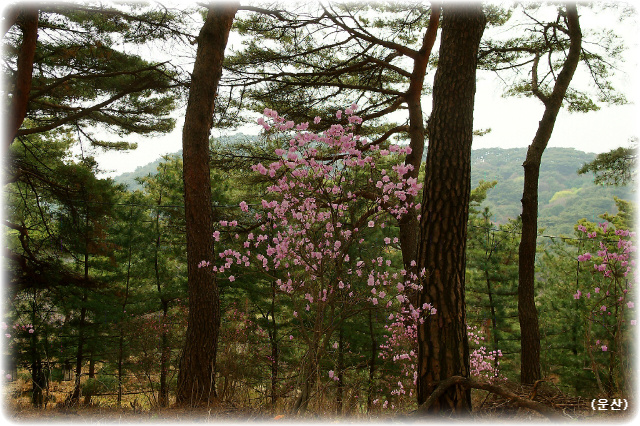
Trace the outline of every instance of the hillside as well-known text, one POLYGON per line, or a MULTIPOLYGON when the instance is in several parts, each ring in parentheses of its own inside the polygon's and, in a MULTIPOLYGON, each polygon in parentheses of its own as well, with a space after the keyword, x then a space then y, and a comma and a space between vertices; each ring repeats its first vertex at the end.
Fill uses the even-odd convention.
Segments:
MULTIPOLYGON (((604 212, 615 213, 614 196, 625 199, 636 199, 631 187, 605 187, 593 185, 593 175, 578 175, 576 171, 585 163, 593 160, 596 155, 569 148, 548 148, 543 155, 539 183, 539 228, 545 228, 545 234, 569 234, 573 232, 573 226, 578 219, 585 218, 594 221, 604 212)), ((489 191, 486 203, 494 213, 493 221, 503 223, 510 218, 516 218, 520 213, 524 173, 522 165, 526 156, 526 148, 501 149, 493 148, 472 151, 472 186, 476 186, 479 180, 498 181, 497 185, 489 191)))
MULTIPOLYGON (((573 233, 573 226, 578 219, 585 218, 594 221, 604 212, 615 213, 614 196, 629 200, 636 197, 631 187, 604 187, 593 185, 593 175, 579 175, 575 172, 585 163, 593 160, 595 154, 587 153, 570 148, 548 148, 545 152, 542 160, 539 189, 539 227, 545 229, 545 233, 555 235, 573 233)), ((491 208, 493 222, 502 223, 518 216, 521 210, 522 187, 524 178, 522 164, 526 155, 526 148, 502 149, 498 148, 472 150, 472 187, 476 187, 480 180, 491 181, 495 180, 499 183, 489 192, 485 205, 491 208)), ((139 167, 133 172, 120 175, 114 178, 119 183, 126 183, 130 189, 140 188, 134 178, 154 174, 161 158, 151 163, 139 167)), ((247 138, 243 134, 234 138, 247 138)))

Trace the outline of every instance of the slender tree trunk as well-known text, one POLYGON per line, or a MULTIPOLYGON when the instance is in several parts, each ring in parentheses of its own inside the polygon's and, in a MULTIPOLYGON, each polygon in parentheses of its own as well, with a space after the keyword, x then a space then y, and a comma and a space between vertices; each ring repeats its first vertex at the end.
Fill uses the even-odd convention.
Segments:
POLYGON ((344 392, 344 352, 343 329, 343 323, 341 323, 339 328, 338 355, 337 371, 338 379, 336 394, 336 415, 340 416, 343 412, 344 392))
MULTIPOLYGON (((89 367, 88 378, 91 379, 95 378, 95 360, 94 356, 93 351, 90 352, 89 361, 89 367)), ((92 396, 92 392, 86 392, 84 396, 84 400, 83 404, 86 405, 90 405, 92 396)))
MULTIPOLYGON (((414 168, 408 172, 406 177, 417 179, 422 161, 425 141, 425 127, 421 101, 422 91, 426 74, 426 70, 433 46, 435 42, 440 16, 440 5, 436 2, 432 2, 432 8, 428 27, 423 38, 423 43, 414 60, 414 65, 410 80, 410 85, 405 95, 409 116, 409 135, 411 151, 405 159, 405 165, 410 165, 414 168)), ((405 270, 415 270, 411 263, 416 260, 416 256, 418 244, 418 235, 419 225, 415 209, 409 209, 408 213, 402 216, 399 221, 399 237, 405 270)), ((414 196, 407 196, 407 204, 414 202, 414 196)))
MULTIPOLYGON (((154 267, 156 286, 162 310, 160 347, 160 386, 158 400, 159 407, 167 407, 169 402, 168 393, 168 385, 167 381, 168 375, 168 368, 170 356, 170 351, 168 337, 167 320, 169 307, 169 303, 165 298, 162 292, 162 286, 160 274, 160 263, 159 259, 160 255, 161 238, 160 223, 160 207, 157 208, 155 222, 155 227, 156 235, 154 259, 154 267)), ((162 202, 163 194, 161 190, 157 201, 158 207, 162 202)))
MULTIPOLYGON (((487 287, 491 320, 491 332, 492 336, 488 336, 488 340, 493 340, 493 349, 496 353, 499 348, 499 343, 497 325, 496 302, 495 304, 493 290, 491 285, 492 281, 488 268, 486 266, 484 269, 485 280, 487 287)), ((486 236, 486 246, 485 257, 488 267, 491 258, 494 253, 493 248, 495 245, 495 235, 494 231, 490 231, 490 225, 489 218, 485 216, 486 236)), ((494 367, 497 367, 499 361, 497 355, 494 360, 494 367)))
POLYGON ((271 404, 272 410, 276 410, 277 396, 277 386, 279 363, 279 351, 277 337, 277 323, 275 318, 276 296, 276 282, 272 280, 271 309, 271 325, 270 338, 272 362, 271 367, 271 404))
POLYGON ((117 406, 121 407, 122 402, 123 388, 123 369, 124 347, 124 335, 122 327, 120 327, 120 334, 118 344, 118 361, 117 365, 118 367, 117 374, 118 379, 117 402, 117 406))
MULTIPOLYGON (((438 68, 435 75, 433 95, 433 109, 428 128, 429 140, 422 208, 420 245, 418 251, 418 270, 426 269, 419 298, 419 306, 429 302, 438 312, 418 325, 418 361, 417 392, 418 404, 424 403, 441 381, 453 376, 469 377, 469 351, 465 317, 465 257, 470 187, 471 147, 473 132, 473 114, 476 80, 477 52, 486 21, 481 4, 459 5, 446 2, 443 6, 442 36, 438 68)), ((427 412, 445 412, 464 414, 471 410, 470 390, 459 384, 449 388, 428 408, 427 412)))
POLYGON ((369 309, 368 314, 368 321, 369 331, 371 346, 371 356, 369 360, 369 372, 368 383, 367 406, 367 412, 370 412, 372 406, 374 389, 374 382, 376 367, 376 361, 378 352, 378 344, 375 338, 373 327, 373 316, 372 311, 373 310, 369 309))
POLYGON ((553 91, 549 96, 538 91, 537 70, 538 56, 532 66, 532 92, 545 104, 545 110, 534 139, 528 149, 524 165, 524 185, 522 201, 522 231, 519 254, 518 312, 521 332, 521 383, 530 385, 541 378, 540 355, 540 335, 537 310, 535 304, 535 265, 537 234, 538 202, 538 185, 541 159, 553 131, 556 119, 580 58, 581 46, 581 33, 576 4, 567 2, 566 9, 567 22, 571 41, 569 51, 562 69, 558 75, 553 91))
POLYGON ((85 289, 82 301, 83 305, 80 314, 80 321, 78 325, 78 345, 76 354, 75 377, 75 382, 74 389, 69 399, 68 405, 73 406, 78 405, 81 391, 81 382, 82 368, 84 357, 84 348, 85 336, 84 336, 86 321, 86 314, 87 310, 84 305, 87 300, 87 290, 85 289))
MULTIPOLYGON (((86 305, 88 298, 88 291, 85 287, 83 290, 82 304, 80 314, 80 321, 78 327, 78 346, 76 356, 76 375, 75 386, 69 401, 69 405, 78 405, 80 401, 81 391, 81 383, 82 367, 84 360, 84 352, 85 334, 87 310, 86 305)), ((89 228, 90 221, 88 208, 85 212, 84 256, 84 279, 87 284, 89 280, 89 261, 90 257, 89 252, 90 239, 89 228)), ((87 206, 86 199, 85 200, 85 206, 87 206)))
MULTIPOLYGON (((43 391, 47 385, 46 375, 44 374, 40 352, 38 350, 38 332, 35 332, 30 335, 31 361, 32 389, 32 405, 37 408, 41 408, 44 407, 44 395, 43 391)), ((31 318, 32 324, 36 324, 37 298, 37 291, 34 289, 33 296, 31 318)))
POLYGON ((9 112, 9 116, 6 122, 6 146, 10 146, 13 142, 18 130, 24 121, 28 108, 29 95, 31 90, 33 69, 38 33, 38 23, 39 13, 38 9, 30 5, 25 5, 18 15, 17 22, 21 28, 23 36, 17 60, 17 71, 15 80, 13 82, 13 90, 9 112))
MULTIPOLYGON (((44 408, 44 392, 43 392, 46 387, 46 377, 43 370, 42 361, 38 354, 35 352, 31 367, 32 379, 32 405, 37 408, 44 408)), ((32 336, 32 340, 36 338, 32 336)))
MULTIPOLYGON (((84 359, 84 353, 85 333, 87 309, 86 305, 88 298, 88 291, 85 287, 83 290, 82 304, 80 314, 80 320, 78 326, 78 345, 76 355, 76 376, 74 389, 68 401, 70 406, 79 405, 81 393, 81 383, 82 367, 84 359)), ((89 214, 87 210, 86 214, 85 227, 85 242, 84 265, 84 276, 85 282, 88 282, 89 276, 89 214)))
MULTIPOLYGON (((497 320, 496 309, 493 292, 491 285, 491 280, 489 277, 489 273, 485 269, 485 276, 487 287, 489 301, 489 305, 491 318, 491 332, 494 336, 488 336, 489 340, 493 340, 493 350, 497 352, 499 348, 499 342, 497 324, 497 320)), ((498 357, 496 357, 494 361, 494 367, 497 367, 498 357)))
POLYGON ((198 46, 190 88, 183 132, 183 172, 184 176, 189 300, 188 323, 178 376, 177 403, 181 405, 208 404, 215 396, 215 366, 220 319, 218 288, 209 268, 199 268, 198 264, 203 261, 213 261, 213 223, 211 201, 211 186, 209 164, 209 137, 218 85, 222 72, 224 53, 232 23, 238 7, 238 3, 210 3, 206 20, 198 37, 198 46))
POLYGON ((158 402, 160 407, 167 407, 169 403, 168 373, 170 357, 168 321, 167 319, 168 315, 168 302, 163 300, 162 306, 163 312, 162 316, 161 335, 160 381, 160 386, 158 402))
POLYGON ((301 377, 300 394, 294 403, 293 414, 302 414, 306 413, 312 394, 312 390, 317 378, 317 364, 316 360, 317 354, 317 349, 309 350, 307 359, 305 360, 301 369, 301 377))
POLYGON ((127 271, 125 281, 125 293, 122 305, 122 316, 119 325, 118 354, 118 359, 117 363, 118 367, 118 381, 117 404, 120 408, 122 401, 122 391, 123 389, 122 384, 123 372, 124 350, 124 326, 123 328, 124 315, 128 301, 131 276, 132 250, 133 240, 132 236, 133 228, 133 210, 131 207, 129 218, 128 242, 127 271))

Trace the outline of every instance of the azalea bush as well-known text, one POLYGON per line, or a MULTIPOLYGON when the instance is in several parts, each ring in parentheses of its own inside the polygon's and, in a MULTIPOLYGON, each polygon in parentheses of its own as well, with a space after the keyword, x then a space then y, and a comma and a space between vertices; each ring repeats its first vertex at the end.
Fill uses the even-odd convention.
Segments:
MULTIPOLYGON (((213 236, 219 242, 222 235, 233 235, 232 239, 241 242, 241 248, 221 246, 216 264, 202 263, 198 266, 209 268, 219 278, 233 283, 252 267, 256 267, 276 283, 280 297, 288 299, 293 330, 289 336, 289 342, 304 349, 299 353, 300 371, 297 381, 300 396, 295 406, 305 409, 317 378, 334 383, 338 376, 333 369, 320 372, 322 362, 335 342, 335 333, 345 320, 369 309, 388 309, 419 321, 436 312, 432 306, 416 307, 409 303, 408 294, 419 289, 418 276, 405 270, 396 259, 399 248, 397 237, 383 233, 412 208, 419 211, 420 205, 407 201, 417 195, 420 187, 416 179, 406 177, 410 167, 401 162, 411 148, 387 143, 383 146, 371 143, 354 132, 361 120, 355 113, 358 106, 352 105, 335 116, 345 124, 334 124, 321 133, 310 132, 308 123, 296 124, 267 109, 258 122, 264 129, 264 137, 275 142, 275 162, 253 164, 253 171, 271 180, 266 196, 258 204, 238 203, 242 213, 254 220, 250 225, 231 220, 220 221, 213 236)), ((315 125, 322 120, 316 117, 315 125)))
POLYGON ((636 249, 635 242, 635 233, 623 228, 616 229, 613 225, 607 222, 596 224, 582 220, 577 227, 577 231, 583 238, 584 243, 577 258, 579 271, 576 291, 573 296, 586 321, 586 348, 591 364, 591 368, 596 379, 601 393, 611 396, 618 390, 627 390, 630 384, 626 381, 632 369, 630 355, 632 335, 636 325, 635 304, 633 297, 635 283, 637 279, 634 256, 636 249))

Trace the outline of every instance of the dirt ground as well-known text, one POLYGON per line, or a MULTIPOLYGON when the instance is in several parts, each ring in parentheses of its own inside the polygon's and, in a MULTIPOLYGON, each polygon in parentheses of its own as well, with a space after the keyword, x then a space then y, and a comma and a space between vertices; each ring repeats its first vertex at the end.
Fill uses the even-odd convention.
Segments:
MULTIPOLYGON (((50 400, 44 409, 34 409, 29 401, 28 384, 19 381, 3 386, 3 395, 2 417, 5 422, 16 423, 38 424, 51 422, 61 424, 148 423, 216 423, 274 422, 353 423, 365 422, 386 423, 408 423, 423 422, 425 418, 413 417, 411 413, 391 412, 381 415, 372 415, 364 414, 345 417, 312 413, 302 417, 293 417, 285 411, 280 412, 271 410, 236 407, 228 403, 220 403, 207 408, 186 408, 180 407, 150 408, 142 395, 126 396, 120 409, 106 397, 93 397, 91 406, 86 406, 67 408, 60 403, 68 393, 70 384, 60 383, 50 386, 50 400)), ((439 422, 472 423, 550 423, 547 418, 536 412, 526 409, 515 407, 508 401, 482 391, 473 390, 474 413, 467 419, 440 418, 432 420, 439 422)), ((535 399, 563 411, 568 422, 585 421, 590 423, 599 422, 609 424, 622 423, 631 423, 636 416, 637 410, 633 410, 630 402, 628 410, 612 411, 594 411, 590 405, 590 401, 558 395, 549 389, 539 391, 535 399)))

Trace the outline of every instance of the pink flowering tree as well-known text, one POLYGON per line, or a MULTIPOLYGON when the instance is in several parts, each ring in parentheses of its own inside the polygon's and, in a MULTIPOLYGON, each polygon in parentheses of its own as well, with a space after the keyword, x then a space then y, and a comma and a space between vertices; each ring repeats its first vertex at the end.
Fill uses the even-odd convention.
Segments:
MULTIPOLYGON (((394 374, 382 380, 379 386, 381 397, 373 401, 373 405, 382 409, 391 409, 413 403, 416 380, 416 367, 418 350, 417 341, 417 325, 422 316, 412 315, 408 309, 401 309, 400 314, 389 314, 389 322, 385 327, 387 333, 385 342, 381 345, 380 358, 400 370, 400 374, 394 374)), ((488 350, 484 331, 476 326, 467 326, 470 348, 470 358, 471 376, 491 383, 506 380, 500 374, 499 363, 503 353, 499 350, 488 350)), ((435 314, 437 310, 429 305, 425 305, 421 309, 435 314)))
MULTIPOLYGON (((333 369, 321 372, 321 365, 336 343, 335 333, 345 320, 368 309, 405 309, 408 315, 422 322, 433 309, 411 306, 407 295, 418 288, 418 277, 393 261, 398 237, 384 236, 382 245, 372 246, 371 235, 394 223, 410 210, 420 208, 407 200, 418 194, 420 188, 416 179, 406 177, 409 167, 402 163, 403 157, 410 151, 409 147, 391 145, 379 147, 354 133, 355 126, 362 121, 355 113, 358 106, 353 105, 335 115, 345 123, 334 125, 320 133, 308 131, 308 123, 296 124, 267 109, 258 122, 264 129, 266 138, 275 142, 275 162, 254 164, 252 171, 272 180, 265 197, 257 204, 239 203, 244 214, 252 214, 255 222, 250 233, 235 221, 222 221, 219 225, 227 234, 242 233, 242 248, 220 249, 217 264, 200 263, 201 267, 211 268, 214 273, 233 282, 250 266, 256 266, 274 281, 280 297, 288 298, 293 329, 288 341, 303 348, 299 355, 300 368, 296 382, 297 396, 293 409, 297 412, 306 410, 319 378, 334 383, 338 376, 333 369)), ((221 233, 218 229, 213 237, 220 239, 221 233)))
POLYGON ((626 390, 629 385, 628 378, 632 368, 630 354, 632 337, 636 324, 635 303, 633 297, 634 286, 637 280, 634 256, 636 249, 635 242, 635 233, 623 228, 617 229, 608 222, 596 224, 582 220, 577 226, 577 232, 583 239, 577 259, 578 265, 578 280, 573 298, 577 307, 583 312, 586 323, 586 347, 592 369, 601 392, 610 396, 617 390, 626 390))

